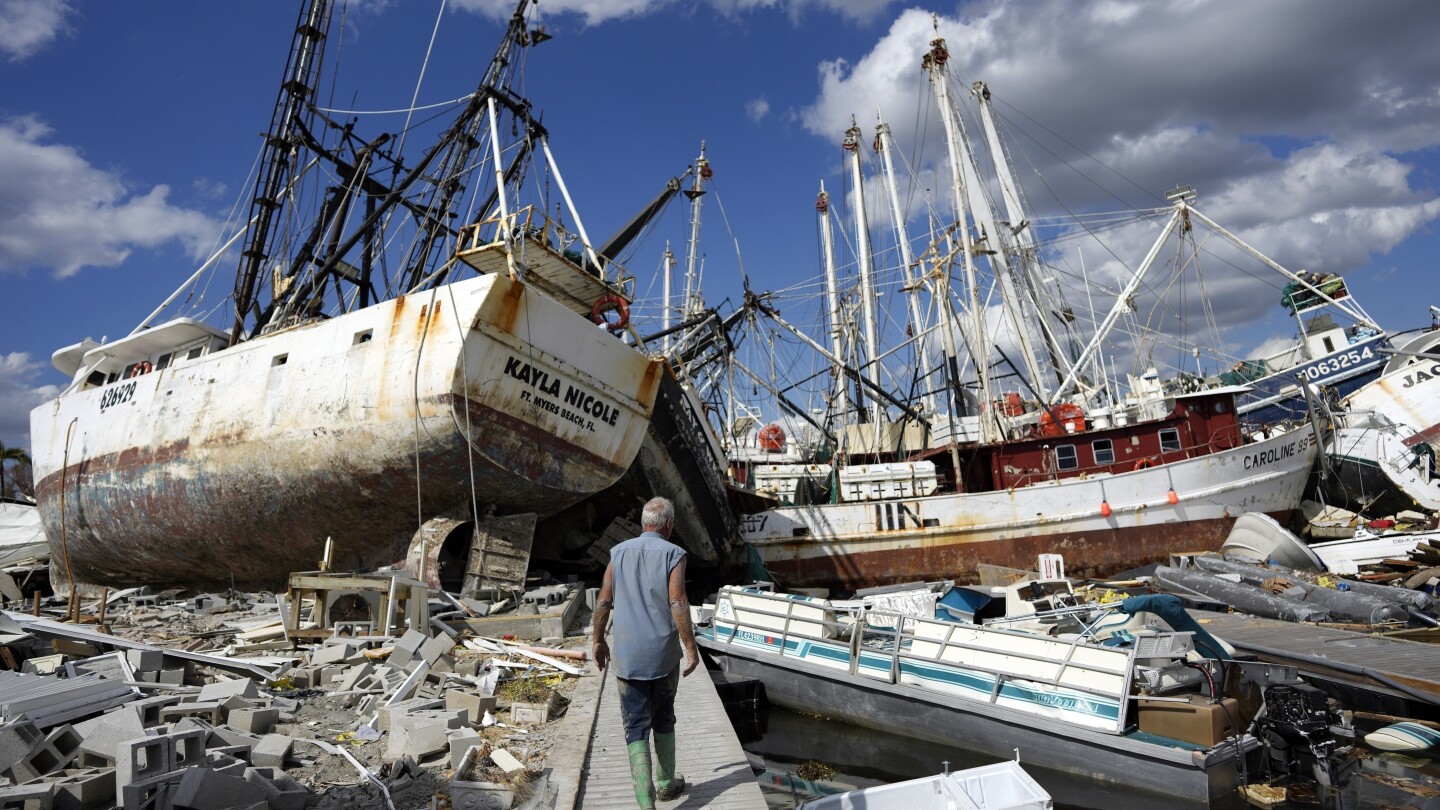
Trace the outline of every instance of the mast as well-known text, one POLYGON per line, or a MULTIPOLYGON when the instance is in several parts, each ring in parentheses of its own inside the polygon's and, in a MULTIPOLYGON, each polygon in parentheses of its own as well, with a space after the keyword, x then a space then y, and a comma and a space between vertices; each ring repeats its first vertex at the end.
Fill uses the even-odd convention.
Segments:
MULTIPOLYGON (((260 306, 255 286, 264 259, 278 252, 273 235, 262 240, 258 227, 238 275, 234 340, 242 338, 247 325, 254 334, 268 325, 322 306, 331 280, 343 301, 342 281, 360 287, 362 301, 369 301, 370 273, 376 262, 371 254, 385 245, 389 218, 403 209, 413 229, 407 251, 398 262, 393 286, 403 292, 444 281, 452 265, 437 266, 460 225, 460 202, 479 199, 465 184, 473 172, 491 111, 502 108, 517 121, 518 145, 487 198, 474 207, 478 221, 487 216, 504 192, 503 184, 515 184, 529 164, 532 144, 544 142, 545 130, 531 114, 530 103, 507 87, 515 48, 545 41, 549 35, 527 29, 523 13, 532 0, 520 0, 482 81, 451 125, 414 166, 403 165, 401 157, 381 151, 392 140, 388 134, 357 146, 350 125, 340 126, 325 118, 325 125, 340 132, 338 146, 325 145, 297 114, 278 114, 266 144, 266 152, 307 150, 332 165, 337 182, 328 192, 306 242, 276 270, 270 304, 260 306), (365 215, 357 225, 346 225, 352 199, 366 197, 365 215), (387 158, 394 182, 382 182, 370 166, 378 158, 387 158), (346 258, 363 242, 358 268, 346 258), (354 158, 347 161, 345 153, 353 150, 354 158)), ((311 119, 324 118, 312 104, 314 72, 308 80, 287 80, 278 110, 304 110, 311 119)), ((263 190, 257 191, 255 205, 262 210, 279 204, 263 190)), ((291 157, 272 158, 280 170, 266 169, 264 175, 285 170, 291 157)), ((313 66, 317 58, 304 60, 313 66)))
POLYGON ((319 77, 331 9, 329 0, 312 0, 308 8, 302 12, 297 23, 283 80, 262 153, 251 210, 252 226, 243 251, 234 291, 235 317, 230 339, 232 345, 242 337, 246 321, 257 303, 257 288, 262 269, 275 247, 271 243, 274 220, 285 198, 282 193, 293 171, 292 151, 302 140, 300 133, 319 77))
POLYGON ((670 332, 672 317, 672 272, 677 262, 672 251, 668 239, 661 262, 661 271, 663 283, 662 320, 662 330, 665 334, 662 345, 662 352, 668 355, 671 345, 671 336, 670 332))
MULTIPOLYGON (((981 402, 991 401, 987 344, 985 336, 984 322, 974 264, 975 248, 968 223, 966 196, 964 185, 964 159, 960 153, 961 143, 954 111, 950 103, 944 69, 948 56, 944 39, 936 37, 931 43, 931 50, 922 58, 922 66, 928 72, 946 134, 947 155, 953 174, 952 192, 956 221, 955 228, 959 233, 966 290, 969 301, 971 338, 968 342, 975 362, 981 390, 981 402)), ((995 432, 990 420, 981 420, 981 441, 987 441, 994 437, 995 432)), ((941 295, 948 301, 949 271, 939 273, 941 295)), ((948 361, 954 363, 953 355, 948 361)))
MULTIPOLYGON (((897 184, 891 155, 894 147, 891 131, 888 125, 878 117, 875 148, 880 155, 891 208, 891 215, 906 281, 907 303, 915 334, 914 338, 917 363, 920 379, 928 379, 931 373, 924 322, 922 321, 918 298, 918 284, 915 277, 916 262, 912 252, 905 226, 905 215, 900 203, 897 184)), ((925 399, 928 413, 935 413, 935 402, 933 394, 927 392, 925 399)))
MULTIPOLYGON (((832 230, 829 209, 829 196, 822 181, 816 204, 820 230, 820 236, 825 273, 831 342, 832 370, 836 387, 834 412, 842 422, 848 409, 847 391, 848 383, 843 366, 839 361, 843 356, 842 336, 843 332, 840 315, 838 284, 834 258, 832 230)), ((836 448, 835 458, 842 458, 841 448, 836 448)), ((843 442, 844 433, 843 429, 837 432, 843 442)))
MULTIPOLYGON (((994 122, 991 94, 985 82, 977 80, 972 86, 989 150, 992 156, 1020 268, 1019 278, 1028 289, 1029 296, 1038 314, 1037 322, 1051 359, 1057 382, 1062 379, 1069 366, 1069 361, 1062 347, 1060 336, 1067 329, 1040 275, 1036 243, 1031 223, 1026 214, 1021 190, 1014 176, 1009 154, 994 122)), ((1045 389, 1039 388, 1043 397, 1045 389)))
POLYGON ((686 196, 691 202, 691 227, 687 255, 687 264, 682 315, 687 318, 692 317, 703 310, 697 267, 699 259, 699 246, 702 198, 705 193, 704 182, 713 176, 713 172, 705 155, 705 144, 702 140, 700 154, 696 160, 696 170, 693 175, 692 187, 684 192, 686 196))
MULTIPOLYGON (((866 348, 865 375, 874 389, 879 386, 877 357, 879 353, 876 332, 874 290, 872 275, 872 262, 863 179, 860 163, 859 147, 860 129, 855 125, 852 116, 852 127, 847 130, 842 144, 853 184, 855 201, 856 248, 862 304, 862 319, 866 348)), ((885 411, 884 404, 877 399, 874 414, 871 420, 874 424, 875 450, 879 449, 883 418, 885 411)))
MULTIPOLYGON (((981 181, 975 152, 962 119, 950 103, 948 81, 945 88, 946 105, 953 121, 953 130, 958 138, 961 180, 969 205, 969 213, 978 234, 974 244, 974 253, 985 258, 1000 293, 1003 311, 1015 330, 1026 371, 1043 399, 1044 384, 1030 335, 1028 320, 1016 284, 1012 262, 1013 254, 999 226, 987 185, 981 181)), ((989 355, 990 343, 984 342, 976 347, 982 353, 976 362, 989 355)), ((938 74, 944 79, 943 63, 938 74)), ((984 401, 989 402, 990 396, 987 390, 984 401)), ((983 315, 978 318, 983 324, 983 315)))

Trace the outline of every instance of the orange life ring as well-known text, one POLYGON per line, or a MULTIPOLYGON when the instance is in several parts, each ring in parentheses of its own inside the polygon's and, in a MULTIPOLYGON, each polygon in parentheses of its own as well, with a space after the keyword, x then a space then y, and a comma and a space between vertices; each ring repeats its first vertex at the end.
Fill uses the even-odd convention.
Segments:
POLYGON ((1133 470, 1138 471, 1151 468, 1155 466, 1155 462, 1148 458, 1142 458, 1135 463, 1133 470))
POLYGON ((622 330, 628 325, 629 317, 628 303, 618 295, 611 294, 598 299, 592 307, 591 319, 597 325, 604 325, 610 332, 618 332, 622 330), (605 318, 604 313, 612 309, 619 313, 618 320, 611 322, 605 318))
POLYGON ((138 363, 133 366, 128 376, 132 378, 147 374, 152 371, 152 364, 147 360, 138 363))

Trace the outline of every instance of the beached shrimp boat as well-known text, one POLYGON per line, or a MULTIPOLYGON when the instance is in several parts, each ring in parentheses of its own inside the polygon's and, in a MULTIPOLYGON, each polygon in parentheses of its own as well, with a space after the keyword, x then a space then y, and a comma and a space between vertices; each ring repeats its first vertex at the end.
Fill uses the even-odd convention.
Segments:
MULTIPOLYGON (((230 242, 245 238, 228 329, 183 316, 151 326, 185 286, 127 337, 103 344, 88 340, 56 352, 52 362, 74 381, 62 394, 31 412, 38 505, 58 559, 84 582, 197 581, 275 584, 293 570, 312 570, 331 537, 336 568, 400 561, 419 525, 435 516, 535 513, 542 520, 613 486, 645 455, 646 473, 682 475, 665 454, 687 446, 651 423, 666 372, 662 361, 648 356, 627 315, 634 280, 613 261, 620 244, 593 245, 573 208, 534 107, 509 87, 517 50, 549 38, 529 28, 522 0, 480 85, 424 155, 401 159, 388 135, 360 141, 350 124, 332 121, 314 106, 332 4, 315 0, 301 13, 254 192, 251 220, 230 242), (521 200, 521 183, 531 162, 541 163, 564 199, 566 224, 545 214, 563 203, 521 200)), ((690 530, 693 552, 710 561, 721 557, 730 537, 690 530)), ((671 390, 664 425, 683 419, 688 399, 671 390)), ((599 527, 631 507, 628 501, 600 505, 599 527)))

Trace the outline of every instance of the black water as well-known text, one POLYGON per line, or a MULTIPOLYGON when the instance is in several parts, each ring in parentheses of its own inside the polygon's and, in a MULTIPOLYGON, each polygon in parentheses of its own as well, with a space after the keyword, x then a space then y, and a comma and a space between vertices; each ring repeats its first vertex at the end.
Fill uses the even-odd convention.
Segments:
MULTIPOLYGON (((957 770, 993 763, 997 759, 956 748, 947 747, 775 707, 726 704, 744 750, 750 757, 770 809, 791 808, 818 796, 936 774, 946 767, 957 770), (833 776, 819 781, 799 779, 795 770, 806 761, 823 763, 836 771, 833 776)), ((1293 802, 1286 807, 1329 807, 1350 810, 1408 807, 1440 808, 1440 767, 1425 757, 1384 755, 1363 760, 1342 789, 1310 804, 1293 802)), ((1060 810, 1202 810, 1208 806, 1025 765, 1025 771, 1046 789, 1060 810)), ((1236 810, 1250 806, 1237 794, 1207 805, 1214 810, 1236 810)))

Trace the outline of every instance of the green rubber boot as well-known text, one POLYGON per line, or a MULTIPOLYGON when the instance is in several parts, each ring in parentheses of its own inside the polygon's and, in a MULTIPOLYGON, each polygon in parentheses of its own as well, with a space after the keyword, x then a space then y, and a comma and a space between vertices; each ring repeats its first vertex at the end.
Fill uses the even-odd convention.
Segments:
POLYGON ((683 791, 686 785, 683 776, 675 773, 675 753, 676 737, 673 732, 666 734, 655 733, 654 737, 657 778, 657 796, 662 801, 669 801, 678 797, 683 791))
POLYGON ((643 740, 628 744, 628 749, 632 778, 636 799, 641 810, 655 810, 655 787, 652 781, 652 759, 648 742, 643 740))

